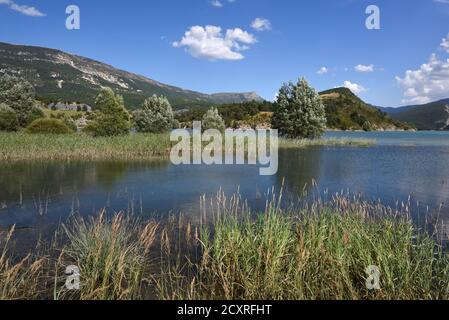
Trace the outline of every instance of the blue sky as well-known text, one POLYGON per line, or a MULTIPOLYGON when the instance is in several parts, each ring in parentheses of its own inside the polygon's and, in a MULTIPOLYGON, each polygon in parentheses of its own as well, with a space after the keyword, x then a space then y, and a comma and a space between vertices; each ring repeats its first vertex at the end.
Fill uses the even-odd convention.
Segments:
POLYGON ((162 82, 207 93, 222 92, 256 91, 267 99, 272 99, 283 82, 305 76, 314 87, 320 90, 346 85, 368 102, 379 106, 396 106, 412 103, 420 103, 449 97, 449 0, 267 0, 131 0, 127 1, 85 0, 0 0, 0 41, 55 48, 102 61, 122 69, 140 74, 162 82), (69 31, 65 27, 66 7, 71 4, 79 5, 81 13, 81 29, 69 31), (373 4, 380 8, 381 30, 369 30, 365 27, 366 7, 373 4))

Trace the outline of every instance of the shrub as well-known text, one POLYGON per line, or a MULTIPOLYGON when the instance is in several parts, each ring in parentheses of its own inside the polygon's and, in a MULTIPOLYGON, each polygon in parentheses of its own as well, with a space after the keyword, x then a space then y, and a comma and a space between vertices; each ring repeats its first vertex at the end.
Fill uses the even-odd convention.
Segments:
POLYGON ((225 123, 223 119, 219 113, 217 108, 212 108, 205 114, 202 120, 202 129, 205 131, 211 129, 215 129, 220 131, 224 131, 226 128, 225 123))
POLYGON ((73 118, 65 113, 61 112, 54 115, 53 114, 49 117, 63 121, 72 131, 76 132, 78 129, 78 128, 73 118))
POLYGON ((20 127, 26 127, 30 122, 31 117, 32 119, 35 100, 35 91, 32 85, 25 80, 24 79, 6 74, 2 74, 0 77, 0 103, 4 103, 14 110, 17 114, 20 127))
POLYGON ((279 130, 280 135, 292 138, 317 138, 321 136, 326 128, 326 115, 325 108, 319 95, 307 82, 303 77, 295 84, 291 82, 283 86, 279 92, 273 117, 272 127, 279 130))
POLYGON ((0 106, 0 131, 6 131, 10 132, 13 131, 17 131, 19 127, 19 122, 17 114, 14 110, 3 103, 1 103, 0 106))
POLYGON ((69 134, 74 132, 62 121, 57 119, 42 118, 36 120, 27 128, 27 132, 31 134, 69 134))
POLYGON ((129 134, 131 126, 130 116, 127 110, 125 109, 123 97, 115 94, 113 90, 109 88, 104 88, 96 98, 97 111, 93 116, 93 121, 85 128, 85 132, 89 133, 95 136, 116 136, 129 134))
POLYGON ((27 116, 27 125, 29 125, 33 122, 38 119, 45 118, 45 114, 44 113, 39 107, 33 106, 27 116))
POLYGON ((133 118, 135 127, 138 132, 147 133, 164 133, 176 127, 177 125, 171 105, 166 97, 154 95, 150 98, 146 99, 142 106, 142 109, 138 110, 133 113, 133 118))

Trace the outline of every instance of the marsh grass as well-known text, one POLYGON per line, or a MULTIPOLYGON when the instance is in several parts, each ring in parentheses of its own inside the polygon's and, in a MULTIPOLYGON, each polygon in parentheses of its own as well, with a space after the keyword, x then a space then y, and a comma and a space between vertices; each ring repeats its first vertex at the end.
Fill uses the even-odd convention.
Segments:
POLYGON ((115 215, 111 218, 106 217, 106 212, 102 211, 98 216, 87 220, 80 218, 74 219, 70 224, 61 226, 68 241, 63 250, 64 260, 80 268, 80 277, 81 289, 75 292, 65 291, 60 292, 59 297, 86 300, 121 300, 138 299, 144 295, 143 290, 148 280, 144 277, 149 274, 151 263, 149 253, 155 241, 158 224, 153 221, 145 223, 134 217, 127 217, 121 213, 115 215))
POLYGON ((201 244, 201 258, 195 263, 195 257, 186 257, 184 261, 165 268, 159 281, 165 283, 158 286, 160 299, 190 299, 269 300, 273 299, 302 300, 328 299, 345 300, 385 299, 390 300, 413 299, 448 299, 449 263, 441 248, 430 235, 416 228, 406 211, 398 212, 378 204, 371 204, 358 199, 336 196, 328 204, 317 201, 302 208, 281 209, 277 201, 269 203, 265 212, 253 214, 247 209, 240 210, 223 206, 226 202, 221 195, 219 204, 214 210, 214 223, 203 227, 199 240, 201 244), (368 276, 367 269, 370 265, 380 269, 380 290, 368 290, 366 283, 368 276))
MULTIPOLYGON (((0 161, 46 160, 59 160, 63 161, 70 160, 98 161, 103 160, 149 160, 165 158, 169 158, 171 149, 173 145, 168 134, 137 134, 115 137, 99 137, 95 138, 84 134, 56 135, 30 135, 19 131, 19 133, 0 133, 0 161)), ((317 146, 340 146, 367 147, 373 145, 376 141, 359 139, 328 139, 306 140, 294 140, 280 139, 279 148, 303 148, 317 146)))
POLYGON ((164 134, 154 135, 139 134, 126 136, 112 137, 104 137, 94 138, 88 135, 81 134, 61 135, 29 135, 25 133, 0 133, 0 160, 7 161, 34 160, 83 160, 87 161, 96 160, 112 160, 155 159, 165 157, 169 154, 171 146, 169 136, 164 134))
POLYGON ((0 299, 80 299, 84 300, 147 299, 204 299, 257 300, 262 299, 311 300, 315 299, 356 300, 385 299, 389 300, 428 299, 447 299, 449 287, 449 261, 433 234, 419 228, 412 222, 408 206, 404 205, 400 211, 379 204, 364 201, 359 197, 336 195, 326 202, 319 199, 286 206, 281 197, 272 197, 263 212, 252 212, 238 195, 228 198, 220 192, 215 200, 202 199, 198 223, 182 215, 171 215, 160 221, 144 221, 131 214, 127 215, 120 213, 108 217, 104 210, 92 218, 73 218, 61 227, 50 250, 26 257, 13 263, 7 249, 14 230, 4 235, 6 241, 0 261, 0 299), (81 289, 77 291, 66 291, 64 270, 67 265, 79 266, 81 276, 81 289), (380 272, 380 290, 369 290, 366 284, 369 266, 376 266, 380 272))
POLYGON ((44 292, 48 273, 46 270, 48 259, 45 255, 38 257, 30 253, 24 257, 17 261, 11 254, 9 250, 15 230, 14 226, 2 238, 3 242, 0 242, 0 247, 2 247, 0 259, 0 300, 38 299, 40 295, 44 292))

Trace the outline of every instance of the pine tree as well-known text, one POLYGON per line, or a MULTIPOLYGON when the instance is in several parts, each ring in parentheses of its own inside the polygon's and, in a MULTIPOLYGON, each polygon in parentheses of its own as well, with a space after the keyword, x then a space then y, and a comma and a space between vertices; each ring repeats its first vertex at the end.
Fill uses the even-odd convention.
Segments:
POLYGON ((93 122, 84 130, 91 133, 95 136, 112 136, 125 135, 130 133, 131 124, 130 120, 130 116, 124 105, 123 97, 115 94, 113 90, 109 88, 104 88, 96 98, 96 111, 93 122))
POLYGON ((220 131, 224 131, 226 128, 225 122, 219 113, 217 108, 212 108, 205 114, 202 120, 202 129, 205 131, 211 129, 215 129, 220 131))
POLYGON ((177 121, 175 120, 173 110, 167 97, 154 95, 152 97, 145 100, 142 106, 142 109, 138 110, 133 113, 133 118, 135 127, 138 132, 151 133, 163 133, 169 131, 177 126, 177 121))
POLYGON ((291 82, 283 85, 278 94, 275 110, 272 121, 273 128, 279 130, 280 135, 290 138, 309 138, 311 139, 321 137, 326 128, 326 115, 325 108, 319 95, 307 82, 303 77, 295 84, 291 82))

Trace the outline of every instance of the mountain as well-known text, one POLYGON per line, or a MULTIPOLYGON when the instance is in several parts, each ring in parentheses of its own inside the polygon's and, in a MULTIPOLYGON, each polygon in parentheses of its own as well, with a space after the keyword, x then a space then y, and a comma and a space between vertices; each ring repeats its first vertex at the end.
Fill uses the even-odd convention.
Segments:
POLYGON ((346 88, 336 88, 319 93, 321 94, 326 110, 328 125, 329 129, 346 130, 407 130, 412 129, 412 127, 397 120, 393 119, 380 109, 366 103, 362 100, 350 90, 346 88))
POLYGON ((123 96, 127 107, 133 109, 139 106, 145 98, 154 94, 165 95, 176 109, 195 106, 200 107, 206 107, 213 104, 234 103, 263 100, 256 92, 245 93, 219 93, 210 95, 183 89, 158 82, 136 74, 117 69, 109 65, 93 60, 79 56, 70 54, 57 50, 39 47, 14 45, 0 42, 0 72, 16 73, 25 78, 36 87, 37 98, 46 102, 57 101, 75 102, 93 104, 96 96, 102 87, 110 87, 123 96))
POLYGON ((390 114, 392 118, 396 119, 403 122, 410 123, 420 130, 449 130, 449 99, 445 99, 439 101, 433 102, 423 105, 415 105, 397 108, 385 108, 384 111, 390 114))

